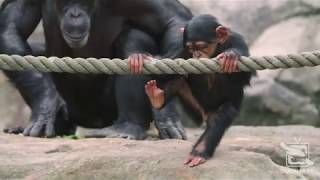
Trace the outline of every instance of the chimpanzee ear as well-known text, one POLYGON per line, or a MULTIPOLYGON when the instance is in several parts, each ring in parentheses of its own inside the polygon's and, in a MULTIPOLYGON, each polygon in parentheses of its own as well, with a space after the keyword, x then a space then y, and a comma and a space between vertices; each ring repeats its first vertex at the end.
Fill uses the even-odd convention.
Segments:
POLYGON ((181 28, 180 29, 180 33, 183 34, 184 34, 185 28, 183 27, 181 28))
POLYGON ((226 41, 229 37, 229 29, 223 26, 218 26, 215 31, 216 31, 216 35, 219 43, 222 44, 226 42, 226 41))

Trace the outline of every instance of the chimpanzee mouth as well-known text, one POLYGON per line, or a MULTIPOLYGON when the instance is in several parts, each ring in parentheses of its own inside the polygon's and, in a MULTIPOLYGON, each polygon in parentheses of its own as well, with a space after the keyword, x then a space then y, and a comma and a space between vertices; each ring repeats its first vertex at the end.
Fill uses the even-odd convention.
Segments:
POLYGON ((63 34, 64 38, 68 44, 71 48, 79 48, 83 47, 87 43, 89 35, 85 33, 86 34, 76 35, 72 35, 65 33, 63 34))
POLYGON ((86 33, 77 35, 73 35, 66 33, 64 33, 64 37, 69 40, 77 42, 78 41, 80 41, 86 38, 87 34, 86 33))

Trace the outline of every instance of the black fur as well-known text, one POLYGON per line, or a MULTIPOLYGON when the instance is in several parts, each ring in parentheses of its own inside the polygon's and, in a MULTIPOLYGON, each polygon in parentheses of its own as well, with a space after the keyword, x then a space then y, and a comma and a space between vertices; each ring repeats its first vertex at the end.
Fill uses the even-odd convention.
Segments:
MULTIPOLYGON (((26 40, 33 31, 41 19, 43 20, 47 56, 56 56, 108 58, 126 58, 133 53, 149 53, 171 58, 181 57, 184 50, 181 46, 182 38, 178 31, 192 16, 189 10, 176 0, 129 0, 111 0, 73 1, 63 0, 59 1, 47 0, 5 0, 0 13, 0 53, 15 54, 23 55, 32 53, 31 49, 26 40), (89 33, 88 41, 76 42, 77 37, 83 37, 89 33), (66 14, 61 10, 62 6, 68 9, 66 14), (64 26, 60 26, 60 22, 64 22, 64 26), (90 23, 86 22, 89 17, 90 23)), ((54 73, 46 74, 29 72, 5 72, 18 89, 32 109, 32 122, 24 131, 24 135, 40 137, 44 136, 51 137, 59 134, 65 134, 73 131, 75 125, 94 128, 100 128, 115 124, 110 130, 112 137, 123 137, 137 139, 143 139, 151 118, 151 109, 143 88, 145 82, 151 78, 147 76, 116 76, 98 75, 58 74, 54 73)))

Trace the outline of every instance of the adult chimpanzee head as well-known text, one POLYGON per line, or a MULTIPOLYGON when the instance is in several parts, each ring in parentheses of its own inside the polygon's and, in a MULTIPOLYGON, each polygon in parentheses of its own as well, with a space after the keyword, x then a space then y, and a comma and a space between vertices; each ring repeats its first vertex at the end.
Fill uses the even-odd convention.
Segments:
POLYGON ((209 58, 213 56, 219 44, 223 44, 227 40, 229 36, 229 30, 218 22, 216 18, 211 15, 201 15, 195 17, 191 20, 188 23, 184 29, 184 42, 183 40, 184 45, 193 56, 193 58, 209 58))
POLYGON ((95 8, 97 0, 55 0, 55 5, 56 11, 59 17, 60 28, 63 36, 68 45, 72 48, 80 48, 86 45, 90 34, 91 21, 91 17, 92 13, 95 8))

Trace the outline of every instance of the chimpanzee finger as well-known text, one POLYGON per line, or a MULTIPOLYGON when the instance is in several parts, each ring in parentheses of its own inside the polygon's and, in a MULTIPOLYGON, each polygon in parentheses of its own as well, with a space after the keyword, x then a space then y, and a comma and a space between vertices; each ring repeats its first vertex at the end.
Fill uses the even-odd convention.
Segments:
POLYGON ((178 127, 179 134, 181 135, 181 139, 183 140, 187 140, 188 139, 185 131, 182 124, 180 123, 181 124, 179 129, 178 127))
MULTIPOLYGON (((147 55, 143 54, 143 64, 142 69, 144 66, 144 62, 149 61, 153 60, 150 58, 153 58, 147 55)), ((143 72, 143 69, 142 70, 143 72)))
POLYGON ((153 96, 153 80, 149 80, 151 81, 148 81, 147 86, 148 86, 148 90, 150 95, 153 96))
POLYGON ((143 72, 144 63, 146 60, 147 56, 145 54, 141 54, 141 56, 139 64, 139 74, 142 74, 143 72))
POLYGON ((195 156, 191 156, 189 157, 185 160, 183 164, 186 165, 187 165, 191 162, 194 157, 195 156))
POLYGON ((156 80, 153 80, 153 88, 154 96, 156 96, 156 91, 158 87, 157 88, 157 84, 156 80))
POLYGON ((149 96, 148 86, 149 87, 147 84, 143 87, 145 88, 145 93, 149 96))
POLYGON ((131 74, 132 72, 132 56, 129 56, 128 59, 128 67, 131 74))
POLYGON ((129 55, 128 60, 128 68, 131 73, 131 57, 129 55))
POLYGON ((135 69, 136 63, 138 56, 136 55, 133 56, 132 65, 132 74, 135 74, 135 69))
POLYGON ((167 133, 168 133, 170 139, 182 139, 183 138, 181 134, 177 128, 169 128, 171 129, 167 129, 167 133))
POLYGON ((234 69, 235 68, 234 65, 234 60, 229 60, 229 66, 228 73, 230 74, 234 72, 235 72, 234 69))
POLYGON ((136 60, 135 73, 135 74, 139 74, 140 64, 141 59, 141 55, 139 54, 138 53, 138 58, 136 60))
POLYGON ((171 124, 170 127, 171 127, 168 131, 171 138, 172 139, 180 139, 185 140, 187 139, 185 130, 181 122, 182 121, 177 121, 169 123, 171 124))
POLYGON ((39 120, 40 121, 35 122, 31 130, 29 135, 32 137, 39 137, 43 136, 46 125, 44 122, 39 120))
POLYGON ((195 156, 189 164, 189 167, 194 167, 198 165, 201 160, 200 158, 196 157, 195 156))
MULTIPOLYGON (((155 93, 158 87, 157 86, 157 81, 155 80, 153 80, 153 92, 155 93)), ((154 95, 155 95, 155 94, 154 93, 154 95)))
POLYGON ((222 54, 219 54, 216 58, 219 60, 221 60, 225 58, 225 53, 220 53, 222 54))
POLYGON ((233 73, 234 71, 234 61, 236 60, 236 56, 235 53, 231 52, 228 52, 228 56, 227 61, 228 59, 229 63, 228 73, 233 73))
POLYGON ((234 72, 233 70, 234 68, 234 62, 233 61, 235 60, 229 60, 229 66, 228 73, 230 74, 234 72))
POLYGON ((238 60, 234 60, 233 65, 233 72, 238 72, 238 60))
POLYGON ((226 59, 226 55, 227 54, 223 53, 222 52, 220 60, 221 64, 221 68, 222 72, 225 72, 226 62, 227 64, 226 59))
POLYGON ((240 56, 234 53, 233 52, 234 60, 239 61, 240 60, 240 56))
POLYGON ((146 56, 142 55, 141 56, 139 59, 139 66, 138 73, 141 74, 143 73, 143 69, 145 57, 146 56))
POLYGON ((47 122, 49 123, 46 124, 45 131, 45 135, 47 138, 51 138, 56 136, 54 125, 54 121, 53 119, 47 122))
POLYGON ((145 86, 145 92, 146 92, 148 96, 152 96, 151 87, 151 80, 150 82, 149 80, 145 86))
POLYGON ((140 54, 138 54, 135 62, 135 72, 134 70, 135 74, 138 74, 139 72, 140 62, 140 58, 141 58, 140 54))
POLYGON ((229 66, 230 64, 227 53, 225 56, 224 63, 224 67, 223 72, 226 72, 224 73, 228 72, 229 66))
POLYGON ((224 54, 220 54, 218 57, 218 59, 220 63, 221 70, 224 71, 225 65, 225 55, 224 54))
POLYGON ((190 166, 188 167, 193 167, 197 165, 197 159, 193 158, 195 159, 191 159, 193 160, 188 164, 190 166))
POLYGON ((229 69, 229 73, 233 73, 237 71, 236 70, 237 66, 236 67, 237 63, 237 58, 236 54, 232 53, 230 53, 230 61, 231 65, 229 69))
POLYGON ((203 158, 201 157, 194 157, 193 159, 189 164, 190 167, 194 167, 202 164, 207 161, 203 158))
POLYGON ((135 72, 135 62, 137 58, 137 55, 133 55, 132 60, 131 73, 134 74, 135 72))
POLYGON ((151 81, 148 81, 145 86, 146 87, 150 87, 150 85, 151 81))
POLYGON ((17 127, 13 128, 7 128, 3 130, 4 133, 11 134, 18 134, 23 133, 24 129, 25 128, 20 127, 17 127))
POLYGON ((167 129, 163 128, 162 128, 160 129, 159 130, 159 135, 160 139, 170 139, 169 133, 168 133, 167 129))
POLYGON ((30 132, 33 126, 33 123, 30 124, 24 129, 23 134, 25 136, 29 136, 30 134, 30 132))
POLYGON ((154 80, 151 80, 149 86, 150 86, 149 90, 150 88, 151 96, 154 97, 154 80))

